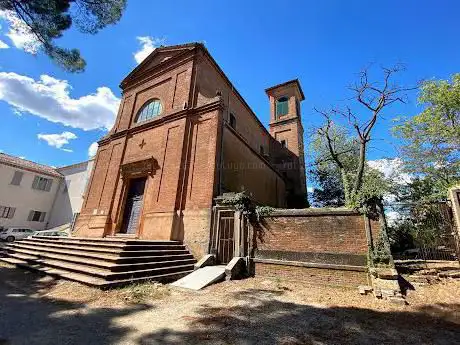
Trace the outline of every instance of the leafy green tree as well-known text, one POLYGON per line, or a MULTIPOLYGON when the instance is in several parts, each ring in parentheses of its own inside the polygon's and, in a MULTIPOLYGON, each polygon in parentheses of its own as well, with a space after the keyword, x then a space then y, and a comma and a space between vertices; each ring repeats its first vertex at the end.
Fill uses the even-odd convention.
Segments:
POLYGON ((396 197, 395 201, 392 205, 392 209, 396 212, 397 218, 393 220, 388 232, 393 251, 402 251, 406 249, 418 247, 426 247, 433 248, 444 245, 451 246, 450 241, 452 237, 452 226, 450 218, 450 209, 445 201, 435 197, 441 195, 438 189, 438 185, 432 181, 430 176, 424 177, 416 177, 411 181, 403 185, 400 185, 397 193, 393 193, 396 197))
POLYGON ((42 50, 59 65, 69 72, 80 72, 84 70, 86 63, 78 49, 70 49, 59 47, 53 41, 62 36, 63 32, 75 24, 80 31, 84 33, 94 34, 106 26, 118 22, 126 6, 126 0, 4 0, 0 0, 0 12, 14 25, 14 29, 31 36, 42 50))
POLYGON ((320 187, 313 190, 313 200, 316 205, 322 207, 339 207, 347 204, 348 191, 345 187, 344 183, 349 187, 348 174, 350 170, 356 169, 356 157, 358 153, 357 143, 350 139, 344 127, 335 124, 331 121, 329 130, 330 140, 325 140, 325 137, 318 132, 314 133, 311 145, 311 153, 315 159, 311 170, 310 175, 320 187), (336 154, 341 164, 339 166, 331 153, 331 147, 336 154))
POLYGON ((444 200, 447 195, 447 191, 450 186, 460 182, 460 74, 454 74, 450 82, 445 80, 427 81, 422 84, 418 101, 426 107, 421 113, 410 118, 398 119, 398 123, 393 129, 396 136, 404 141, 402 149, 402 157, 406 168, 409 172, 421 177, 425 184, 430 183, 429 191, 425 188, 426 194, 422 197, 434 200, 444 200))
POLYGON ((317 207, 340 207, 345 205, 345 199, 344 190, 340 174, 339 172, 333 164, 330 163, 325 165, 315 164, 314 168, 309 171, 309 175, 317 184, 319 188, 314 188, 311 196, 313 200, 313 205, 317 207))
POLYGON ((353 180, 359 167, 360 153, 360 149, 359 144, 356 139, 347 134, 346 128, 331 122, 326 137, 320 129, 314 136, 312 142, 312 151, 315 156, 315 173, 320 176, 319 185, 322 187, 318 193, 322 197, 321 204, 325 206, 345 206, 366 211, 376 212, 375 206, 368 208, 370 203, 381 199, 386 194, 392 192, 392 183, 384 177, 382 173, 377 170, 372 168, 365 162, 361 186, 358 192, 352 196, 353 180), (336 200, 337 196, 341 196, 341 199, 336 200))

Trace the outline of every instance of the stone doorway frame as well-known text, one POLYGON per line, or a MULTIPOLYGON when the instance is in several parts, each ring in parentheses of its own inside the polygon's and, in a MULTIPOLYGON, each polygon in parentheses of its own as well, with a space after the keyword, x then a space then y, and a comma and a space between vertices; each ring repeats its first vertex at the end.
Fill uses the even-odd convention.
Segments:
POLYGON ((120 175, 122 182, 122 190, 120 194, 120 198, 119 209, 117 210, 116 225, 113 234, 120 234, 123 224, 124 212, 131 180, 138 178, 146 178, 144 189, 144 193, 142 205, 140 212, 140 220, 134 235, 137 239, 141 235, 144 218, 144 207, 148 191, 156 170, 160 169, 157 161, 153 156, 148 158, 125 163, 120 166, 120 175))

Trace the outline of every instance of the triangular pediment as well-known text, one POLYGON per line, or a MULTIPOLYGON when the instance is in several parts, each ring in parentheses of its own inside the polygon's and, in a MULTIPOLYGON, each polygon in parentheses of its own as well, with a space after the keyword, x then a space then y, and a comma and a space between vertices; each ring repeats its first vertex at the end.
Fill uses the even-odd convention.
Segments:
POLYGON ((129 82, 134 80, 160 65, 172 60, 176 57, 186 52, 194 49, 200 43, 192 43, 188 44, 171 46, 160 47, 156 49, 139 64, 135 69, 130 72, 126 78, 122 81, 120 86, 123 88, 127 86, 129 82))

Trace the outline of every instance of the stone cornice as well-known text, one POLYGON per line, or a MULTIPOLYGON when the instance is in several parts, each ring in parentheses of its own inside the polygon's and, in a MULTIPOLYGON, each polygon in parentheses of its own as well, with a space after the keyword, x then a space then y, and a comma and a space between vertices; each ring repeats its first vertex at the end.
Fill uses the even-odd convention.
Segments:
POLYGON ((298 117, 287 117, 289 118, 273 121, 269 123, 269 127, 272 128, 277 126, 281 124, 286 124, 297 121, 302 129, 303 131, 303 127, 302 123, 298 117))
POLYGON ((216 110, 223 109, 223 102, 219 99, 215 101, 199 107, 181 110, 163 117, 155 119, 139 124, 127 129, 114 133, 107 137, 101 139, 98 142, 99 146, 104 145, 112 141, 123 137, 127 135, 131 135, 153 128, 158 127, 162 125, 185 117, 198 115, 216 110))

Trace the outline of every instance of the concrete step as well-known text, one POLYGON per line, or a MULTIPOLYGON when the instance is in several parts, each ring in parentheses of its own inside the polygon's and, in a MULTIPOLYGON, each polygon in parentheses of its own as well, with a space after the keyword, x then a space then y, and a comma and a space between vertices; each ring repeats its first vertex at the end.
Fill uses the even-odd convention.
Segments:
POLYGON ((110 235, 105 237, 105 239, 138 239, 136 235, 134 234, 127 234, 119 233, 115 235, 110 235))
POLYGON ((34 256, 22 254, 10 254, 9 257, 24 261, 31 265, 40 265, 44 267, 50 267, 80 274, 83 274, 111 281, 123 279, 127 279, 131 277, 135 277, 152 276, 160 274, 166 274, 186 270, 193 270, 193 264, 183 264, 171 266, 152 268, 142 269, 139 267, 135 267, 139 269, 132 269, 128 271, 120 272, 112 272, 111 270, 107 269, 91 267, 87 265, 71 263, 65 262, 61 260, 38 258, 34 256))
POLYGON ((67 250, 51 249, 43 250, 40 248, 36 248, 32 246, 10 246, 8 250, 13 253, 17 252, 19 253, 44 256, 49 255, 59 255, 67 257, 71 257, 77 260, 83 260, 91 262, 102 262, 108 264, 138 264, 154 262, 158 262, 178 260, 194 260, 193 256, 189 254, 162 255, 152 256, 123 257, 115 255, 105 255, 97 253, 89 253, 82 251, 67 250))
POLYGON ((119 243, 114 243, 109 241, 105 242, 86 242, 74 241, 65 239, 61 240, 57 240, 46 238, 32 238, 28 239, 21 240, 22 243, 40 243, 47 244, 64 245, 62 244, 71 245, 82 246, 86 247, 105 248, 131 250, 166 249, 183 249, 184 247, 182 244, 174 242, 170 243, 165 242, 155 243, 125 243, 127 242, 119 243))
POLYGON ((134 270, 141 268, 141 269, 165 267, 186 264, 195 264, 195 260, 191 255, 187 258, 178 258, 164 257, 164 260, 135 263, 118 263, 115 261, 111 261, 91 258, 77 257, 66 254, 56 254, 31 250, 15 249, 11 254, 12 258, 15 254, 24 255, 28 255, 35 258, 43 258, 59 260, 70 263, 81 264, 99 268, 103 268, 111 270, 113 272, 120 272, 134 270))
POLYGON ((33 236, 33 238, 60 241, 71 241, 83 243, 117 243, 124 244, 122 243, 129 244, 149 244, 153 245, 158 244, 181 244, 181 241, 167 240, 143 240, 128 238, 108 237, 100 238, 78 237, 54 237, 50 238, 49 236, 33 236))
POLYGON ((135 282, 148 281, 169 282, 180 278, 192 272, 192 270, 186 270, 174 272, 173 273, 161 274, 139 277, 134 277, 127 279, 122 279, 111 281, 73 272, 68 271, 63 269, 59 269, 50 267, 45 267, 39 264, 31 264, 23 260, 8 257, 4 258, 0 258, 0 260, 19 267, 44 273, 55 277, 78 282, 86 285, 99 287, 104 289, 127 285, 135 282))
POLYGON ((79 239, 39 237, 10 243, 5 246, 7 255, 4 261, 16 264, 18 266, 36 270, 49 274, 91 285, 102 287, 109 287, 142 280, 168 280, 181 277, 193 271, 195 260, 191 254, 182 243, 175 241, 153 241, 98 239, 79 239))
POLYGON ((37 264, 31 264, 23 260, 15 258, 7 257, 0 257, 0 261, 15 265, 19 267, 41 272, 49 275, 70 280, 79 282, 87 285, 96 286, 102 286, 107 283, 105 280, 89 276, 85 274, 79 274, 63 270, 61 270, 49 267, 45 267, 41 265, 37 264))
POLYGON ((97 247, 81 245, 74 245, 55 243, 49 243, 31 242, 24 240, 22 241, 18 241, 13 243, 7 244, 7 248, 13 246, 17 247, 30 248, 28 249, 36 248, 45 251, 49 248, 59 249, 64 250, 73 250, 113 255, 128 256, 136 256, 153 255, 165 253, 172 254, 185 254, 189 252, 184 247, 181 249, 157 249, 135 250, 131 250, 124 248, 117 248, 117 249, 102 247, 97 247))

